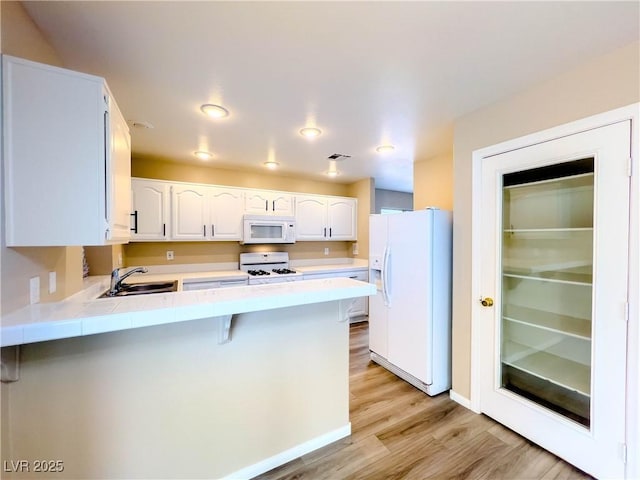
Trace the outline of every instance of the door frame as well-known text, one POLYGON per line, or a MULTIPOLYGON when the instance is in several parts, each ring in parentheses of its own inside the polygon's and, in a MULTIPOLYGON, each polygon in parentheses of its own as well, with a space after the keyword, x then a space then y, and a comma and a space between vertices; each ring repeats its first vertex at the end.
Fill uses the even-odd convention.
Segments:
POLYGON ((481 413, 480 406, 480 346, 484 335, 480 318, 482 310, 479 300, 484 293, 481 289, 481 278, 480 260, 482 252, 481 240, 482 228, 480 222, 482 206, 481 170, 483 159, 496 155, 627 120, 631 120, 630 200, 629 277, 629 309, 627 331, 626 423, 627 429, 626 447, 627 455, 626 478, 640 477, 640 455, 633 452, 640 452, 640 247, 640 165, 640 103, 630 105, 510 140, 474 151, 472 155, 472 243, 471 278, 472 294, 470 299, 471 305, 471 376, 469 408, 477 413, 481 413))

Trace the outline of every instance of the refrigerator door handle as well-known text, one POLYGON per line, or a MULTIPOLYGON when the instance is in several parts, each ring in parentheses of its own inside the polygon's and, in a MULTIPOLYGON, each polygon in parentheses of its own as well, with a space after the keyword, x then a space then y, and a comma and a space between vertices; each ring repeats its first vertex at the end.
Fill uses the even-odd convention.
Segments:
POLYGON ((386 245, 384 251, 383 257, 382 276, 382 290, 384 302, 386 306, 390 306, 390 296, 388 286, 389 278, 388 274, 389 266, 389 258, 391 253, 390 246, 386 245))

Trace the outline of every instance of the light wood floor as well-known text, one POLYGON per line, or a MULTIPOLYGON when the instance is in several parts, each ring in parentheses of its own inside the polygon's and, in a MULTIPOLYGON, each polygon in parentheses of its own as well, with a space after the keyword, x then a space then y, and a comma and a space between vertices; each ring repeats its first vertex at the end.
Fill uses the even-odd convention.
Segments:
POLYGON ((262 479, 328 479, 431 479, 587 479, 591 478, 560 459, 483 415, 476 414, 452 401, 446 393, 433 397, 428 396, 369 360, 368 341, 368 323, 351 325, 350 352, 350 417, 352 428, 351 436, 288 463, 257 478, 262 479))

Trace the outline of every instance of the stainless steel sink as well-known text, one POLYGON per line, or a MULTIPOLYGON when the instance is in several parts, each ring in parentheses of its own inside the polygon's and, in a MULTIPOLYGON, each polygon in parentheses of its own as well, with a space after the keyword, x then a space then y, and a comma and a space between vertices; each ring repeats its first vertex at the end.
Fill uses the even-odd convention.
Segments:
POLYGON ((173 292, 177 291, 178 281, 162 282, 153 282, 129 284, 121 284, 120 289, 115 295, 109 295, 109 291, 105 292, 97 298, 119 297, 126 296, 173 292))

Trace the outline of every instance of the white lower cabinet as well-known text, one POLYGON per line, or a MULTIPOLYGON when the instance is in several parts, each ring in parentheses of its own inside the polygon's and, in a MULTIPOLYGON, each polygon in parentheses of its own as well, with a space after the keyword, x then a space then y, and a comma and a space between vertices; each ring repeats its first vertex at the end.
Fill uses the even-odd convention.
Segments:
POLYGON ((171 219, 171 240, 186 241, 238 241, 242 239, 242 217, 244 197, 244 190, 225 187, 211 187, 202 185, 172 184, 171 189, 172 214, 171 219))
POLYGON ((194 278, 192 279, 184 279, 182 289, 184 291, 205 290, 210 289, 227 288, 248 285, 248 278, 236 279, 212 279, 194 278))
POLYGON ((296 241, 352 241, 357 240, 357 199, 346 197, 337 197, 317 195, 297 195, 296 200, 296 241))
POLYGON ((169 218, 169 198, 170 184, 165 181, 153 180, 137 178, 132 178, 131 183, 132 195, 131 232, 131 241, 164 241, 168 239, 168 235, 167 226, 169 218))
MULTIPOLYGON (((347 271, 341 270, 335 271, 324 271, 304 274, 304 280, 312 280, 328 278, 344 277, 366 282, 368 281, 368 270, 351 270, 347 271)), ((354 299, 349 310, 349 319, 359 321, 364 317, 368 315, 368 297, 359 297, 354 299)))

